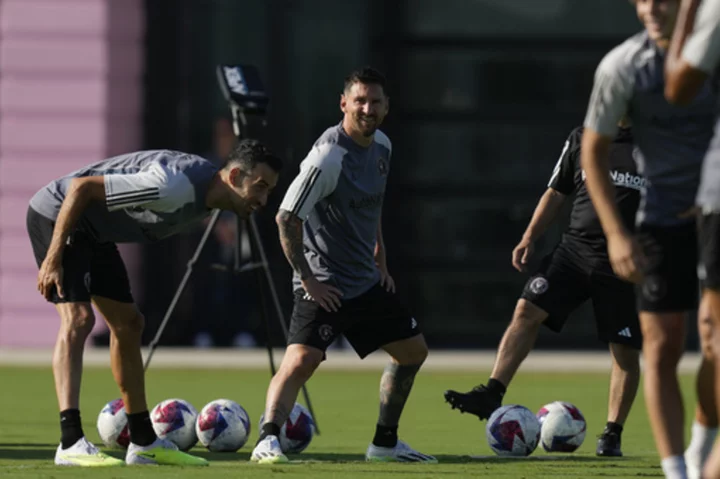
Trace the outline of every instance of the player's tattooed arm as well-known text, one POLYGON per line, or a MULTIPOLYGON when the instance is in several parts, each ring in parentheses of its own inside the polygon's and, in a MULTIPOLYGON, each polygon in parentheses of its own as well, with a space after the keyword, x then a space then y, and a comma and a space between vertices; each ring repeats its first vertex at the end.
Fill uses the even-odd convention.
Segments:
POLYGON ((304 254, 303 237, 303 221, 295 215, 288 211, 281 209, 275 218, 278 225, 281 245, 284 253, 294 271, 297 272, 302 280, 310 278, 313 274, 307 261, 304 254))

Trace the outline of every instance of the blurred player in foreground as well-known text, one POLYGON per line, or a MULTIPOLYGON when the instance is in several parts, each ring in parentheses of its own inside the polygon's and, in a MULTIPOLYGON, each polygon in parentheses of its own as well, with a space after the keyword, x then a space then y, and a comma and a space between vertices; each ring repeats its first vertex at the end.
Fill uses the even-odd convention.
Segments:
POLYGON ((582 148, 582 164, 587 176, 587 187, 607 238, 609 256, 614 270, 619 276, 637 284, 636 295, 643 337, 644 379, 647 408, 663 470, 667 478, 687 478, 684 451, 684 409, 677 376, 677 365, 684 351, 687 315, 697 307, 697 238, 694 217, 694 206, 703 158, 711 137, 714 96, 707 83, 701 93, 687 107, 672 106, 664 97, 664 63, 679 8, 679 0, 634 0, 636 12, 645 29, 608 53, 598 67, 586 117, 582 148), (639 173, 646 178, 637 218, 637 237, 625 227, 614 199, 614 188, 609 178, 608 149, 617 129, 617 122, 627 113, 635 131, 639 173))
MULTIPOLYGON (((689 475, 692 479, 701 477, 701 470, 715 441, 718 430, 718 414, 716 400, 716 389, 720 384, 717 375, 720 370, 717 363, 720 353, 720 257, 718 250, 720 239, 720 137, 717 133, 718 112, 716 104, 715 127, 716 131, 704 161, 700 187, 697 199, 700 247, 702 265, 700 269, 703 288, 703 299, 699 316, 703 359, 697 378, 697 391, 698 399, 691 443, 685 454, 689 475), (706 312, 710 311, 710 321, 706 321, 706 312)), ((708 78, 712 78, 712 89, 718 91, 717 76, 720 59, 720 0, 704 0, 700 9, 698 0, 683 0, 665 66, 666 77, 665 94, 667 99, 673 103, 684 105, 690 103, 706 86, 708 78)), ((716 446, 704 472, 704 477, 720 477, 720 446, 716 446)))

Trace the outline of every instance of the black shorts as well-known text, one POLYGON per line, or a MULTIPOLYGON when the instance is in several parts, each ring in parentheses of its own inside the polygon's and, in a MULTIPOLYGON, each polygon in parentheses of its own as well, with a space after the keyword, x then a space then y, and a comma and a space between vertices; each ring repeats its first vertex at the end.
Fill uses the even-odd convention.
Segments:
POLYGON ((580 242, 563 239, 551 253, 543 259, 538 271, 532 275, 526 284, 521 297, 547 312, 549 316, 543 324, 556 333, 561 331, 569 315, 588 300, 592 299, 596 328, 599 339, 607 343, 625 344, 637 349, 642 348, 642 340, 639 322, 635 307, 635 295, 633 285, 618 278, 613 272, 605 252, 580 242))
MULTIPOLYGON (((98 243, 92 237, 80 230, 76 230, 71 234, 63 251, 63 274, 62 283, 65 296, 61 299, 53 288, 51 303, 89 302, 92 296, 100 296, 121 302, 133 303, 127 271, 115 243, 98 243)), ((41 215, 29 207, 27 215, 27 228, 37 265, 40 267, 46 256, 52 237, 55 225, 53 221, 41 215)))
POLYGON ((300 344, 310 346, 325 351, 338 335, 343 334, 359 356, 363 358, 384 345, 421 334, 419 324, 406 308, 400 302, 396 294, 388 292, 379 284, 377 284, 360 296, 346 300, 341 300, 341 306, 337 312, 328 312, 319 306, 315 301, 308 299, 303 289, 295 291, 293 308, 289 333, 288 344, 300 344))
POLYGON ((698 230, 700 254, 701 258, 700 278, 702 281, 702 287, 706 287, 715 290, 720 290, 720 213, 711 213, 702 215, 698 217, 698 230))
POLYGON ((642 284, 636 286, 637 306, 638 311, 662 313, 690 311, 696 309, 698 304, 698 277, 697 273, 698 257, 698 247, 696 226, 693 222, 684 225, 672 226, 640 226, 637 237, 645 255, 647 262, 644 272, 644 279, 642 284))

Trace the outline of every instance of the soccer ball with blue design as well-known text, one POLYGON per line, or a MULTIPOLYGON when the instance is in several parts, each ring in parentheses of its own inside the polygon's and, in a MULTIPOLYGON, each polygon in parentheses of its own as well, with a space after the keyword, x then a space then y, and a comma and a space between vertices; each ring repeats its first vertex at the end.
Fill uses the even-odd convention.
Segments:
POLYGON ((196 426, 196 432, 200 442, 209 450, 215 452, 234 452, 240 449, 247 441, 251 432, 250 419, 244 408, 234 401, 227 399, 217 399, 204 406, 197 419, 196 426))
POLYGON ((549 452, 563 452, 568 453, 577 450, 583 443, 586 433, 586 422, 584 416, 577 407, 570 403, 561 401, 556 401, 545 405, 538 411, 537 416, 541 424, 541 442, 543 449, 549 452))
POLYGON ((97 427, 98 433, 103 443, 108 447, 120 449, 127 449, 129 445, 130 439, 128 427, 128 422, 123 400, 121 399, 116 399, 106 404, 102 409, 97 418, 97 427))
MULTIPOLYGON (((315 430, 315 423, 310 413, 305 407, 298 403, 296 403, 286 421, 281 427, 279 441, 283 453, 288 454, 299 454, 307 448, 314 436, 315 430)), ((260 419, 260 425, 264 424, 264 413, 260 419)))
POLYGON ((497 455, 505 457, 521 457, 530 455, 536 448, 540 439, 540 424, 534 413, 525 407, 518 405, 507 405, 495 410, 488 420, 486 428, 486 434, 490 447, 497 455))
POLYGON ((195 430, 195 424, 197 416, 197 411, 190 403, 181 399, 174 398, 163 401, 156 405, 151 412, 150 415, 154 430, 158 437, 167 439, 174 443, 181 451, 187 451, 197 443, 198 439, 195 430))

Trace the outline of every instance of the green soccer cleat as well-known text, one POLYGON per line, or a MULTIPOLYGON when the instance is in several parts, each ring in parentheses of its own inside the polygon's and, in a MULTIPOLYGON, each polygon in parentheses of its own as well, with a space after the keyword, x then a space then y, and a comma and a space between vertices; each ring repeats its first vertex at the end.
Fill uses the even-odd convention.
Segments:
POLYGON ((165 465, 188 466, 206 466, 210 463, 205 459, 179 451, 176 445, 166 439, 158 438, 155 442, 148 446, 139 446, 131 443, 128 449, 125 462, 129 465, 165 465))
POLYGON ((102 452, 95 446, 83 437, 72 446, 64 450, 60 444, 57 449, 54 461, 56 465, 65 466, 94 467, 112 467, 123 466, 125 463, 121 460, 108 455, 102 452))

